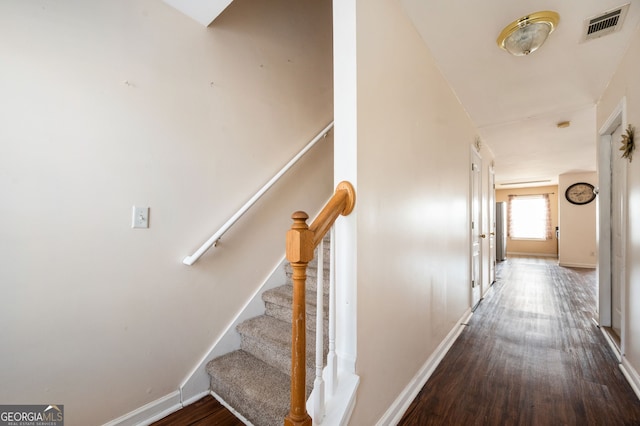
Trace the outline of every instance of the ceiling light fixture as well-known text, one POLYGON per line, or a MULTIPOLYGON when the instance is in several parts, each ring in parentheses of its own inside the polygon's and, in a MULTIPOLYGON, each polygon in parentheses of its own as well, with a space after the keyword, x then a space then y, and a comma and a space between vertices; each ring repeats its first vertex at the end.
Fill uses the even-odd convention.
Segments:
POLYGON ((522 56, 527 55, 536 50, 544 43, 550 33, 553 32, 559 21, 559 17, 558 13, 551 11, 542 11, 527 15, 511 23, 504 28, 497 39, 497 43, 499 47, 516 56, 522 56))

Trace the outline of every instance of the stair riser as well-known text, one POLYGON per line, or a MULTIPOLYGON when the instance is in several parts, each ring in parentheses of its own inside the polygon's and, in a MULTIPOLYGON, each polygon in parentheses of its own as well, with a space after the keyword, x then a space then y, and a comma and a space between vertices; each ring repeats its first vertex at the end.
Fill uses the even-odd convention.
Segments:
MULTIPOLYGON (((310 291, 317 292, 317 276, 309 274, 309 269, 307 272, 307 277, 305 285, 305 290, 310 291)), ((330 288, 330 280, 329 276, 328 271, 326 271, 323 280, 323 291, 325 294, 329 294, 330 288)), ((289 285, 293 285, 292 275, 292 271, 286 271, 287 283, 289 285)))
MULTIPOLYGON (((265 314, 283 321, 292 322, 292 306, 282 306, 268 302, 265 302, 266 309, 265 314)), ((307 330, 315 332, 316 330, 316 315, 315 311, 307 310, 306 315, 306 326, 307 330)), ((329 320, 328 319, 328 314, 325 309, 324 316, 324 332, 327 333, 329 320)))
MULTIPOLYGON (((246 394, 241 387, 237 387, 231 386, 223 380, 217 380, 212 377, 210 385, 212 391, 218 395, 230 406, 240 410, 245 418, 251 421, 254 426, 281 426, 282 422, 270 421, 264 418, 264 410, 260 408, 261 401, 246 394)), ((286 416, 287 412, 285 409, 282 418, 286 416)))
POLYGON ((255 426, 282 426, 282 422, 289 410, 289 392, 290 378, 271 367, 262 363, 253 357, 241 351, 235 351, 208 363, 207 370, 211 377, 210 385, 212 390, 228 404, 237 410, 255 426))
MULTIPOLYGON (((242 336, 241 345, 241 349, 270 365, 276 368, 284 374, 290 374, 291 370, 291 354, 290 349, 287 351, 282 351, 269 346, 263 342, 242 336)), ((315 351, 311 352, 307 350, 306 381, 306 386, 311 389, 315 378, 315 369, 313 363, 315 356, 315 351)))

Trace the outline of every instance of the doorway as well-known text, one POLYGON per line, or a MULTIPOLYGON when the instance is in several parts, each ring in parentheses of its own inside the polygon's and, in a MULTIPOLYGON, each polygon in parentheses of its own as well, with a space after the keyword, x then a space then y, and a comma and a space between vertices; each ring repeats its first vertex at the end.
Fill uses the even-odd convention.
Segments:
POLYGON ((626 242, 627 210, 626 200, 627 186, 627 160, 621 157, 619 148, 622 133, 626 123, 624 98, 600 130, 600 142, 598 151, 599 181, 598 214, 599 264, 598 316, 599 323, 619 357, 624 353, 625 331, 626 242))
POLYGON ((495 282, 496 272, 496 213, 495 190, 495 170, 494 170, 493 164, 489 167, 488 180, 488 200, 489 238, 489 278, 487 287, 483 294, 487 292, 489 287, 495 282))
POLYGON ((624 261, 625 225, 624 215, 625 207, 625 199, 623 190, 626 179, 626 159, 621 158, 616 144, 620 140, 622 133, 622 125, 619 125, 614 131, 611 136, 611 215, 611 324, 612 331, 619 340, 621 336, 622 312, 622 291, 624 283, 624 275, 625 265, 624 261))
POLYGON ((471 166, 470 181, 471 191, 470 210, 471 219, 470 223, 471 243, 471 304, 473 310, 481 300, 482 283, 482 240, 485 236, 482 232, 482 207, 481 203, 482 195, 482 161, 479 153, 472 147, 471 150, 471 166))

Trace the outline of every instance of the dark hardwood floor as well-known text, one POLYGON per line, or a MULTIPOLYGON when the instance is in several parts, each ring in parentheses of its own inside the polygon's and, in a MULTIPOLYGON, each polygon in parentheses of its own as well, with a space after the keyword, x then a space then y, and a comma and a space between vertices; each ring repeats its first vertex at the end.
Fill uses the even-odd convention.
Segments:
POLYGON ((600 330, 594 325, 596 278, 594 270, 564 268, 551 261, 515 258, 501 263, 493 290, 479 305, 469 323, 398 424, 408 425, 640 425, 640 403, 618 367, 616 359, 600 330))
MULTIPOLYGON (((528 426, 567 425, 640 425, 640 403, 619 369, 615 357, 601 332, 592 321, 595 309, 596 271, 559 267, 555 260, 511 258, 500 263, 493 291, 481 302, 467 326, 406 412, 399 425, 524 425, 528 426)), ((234 426, 243 424, 212 397, 207 397, 154 424, 158 426, 216 425, 234 426)))
POLYGON ((244 424, 214 398, 212 396, 208 396, 178 411, 159 421, 152 424, 152 426, 214 426, 243 426, 244 424))

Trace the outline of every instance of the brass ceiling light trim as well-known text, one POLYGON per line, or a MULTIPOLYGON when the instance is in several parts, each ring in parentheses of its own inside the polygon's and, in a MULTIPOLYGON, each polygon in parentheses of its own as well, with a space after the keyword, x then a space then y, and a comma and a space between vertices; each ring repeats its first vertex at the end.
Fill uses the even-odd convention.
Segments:
POLYGON ((499 47, 516 56, 525 56, 538 49, 546 40, 549 35, 553 32, 559 21, 559 13, 552 11, 543 11, 530 14, 519 19, 511 23, 504 28, 497 39, 497 43, 499 47))

